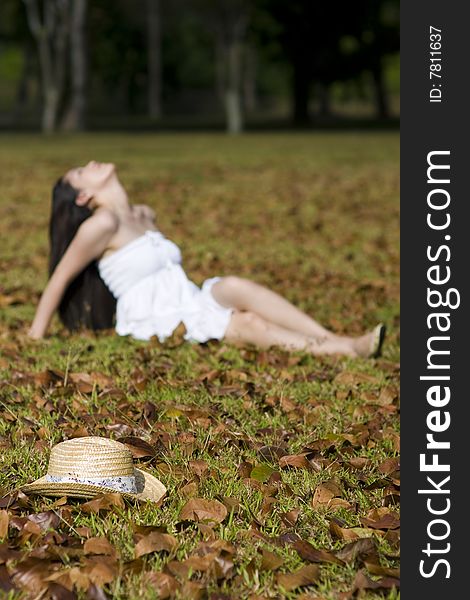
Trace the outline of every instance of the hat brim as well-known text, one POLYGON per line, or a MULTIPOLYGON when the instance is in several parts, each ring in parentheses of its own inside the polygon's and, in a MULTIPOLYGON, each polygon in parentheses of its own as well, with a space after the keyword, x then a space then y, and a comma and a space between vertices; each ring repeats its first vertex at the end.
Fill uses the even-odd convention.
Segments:
POLYGON ((103 493, 121 493, 123 497, 143 501, 159 502, 166 493, 166 489, 162 482, 154 476, 147 472, 140 469, 135 468, 134 473, 136 480, 137 493, 119 492, 115 489, 104 486, 96 486, 88 484, 75 482, 51 482, 47 480, 47 475, 31 483, 20 487, 19 489, 26 494, 34 494, 57 497, 66 496, 88 499, 103 493))

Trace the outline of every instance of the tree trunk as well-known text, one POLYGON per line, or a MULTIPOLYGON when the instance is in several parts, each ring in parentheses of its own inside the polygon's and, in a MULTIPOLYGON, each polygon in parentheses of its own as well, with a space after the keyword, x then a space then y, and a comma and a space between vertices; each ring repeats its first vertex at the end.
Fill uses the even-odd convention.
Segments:
POLYGON ((241 44, 235 40, 230 40, 227 50, 227 87, 225 93, 225 105, 227 121, 227 131, 232 134, 237 134, 241 132, 243 128, 243 121, 241 101, 241 87, 240 83, 241 65, 241 44))
POLYGON ((58 89, 55 85, 49 84, 44 94, 44 104, 42 118, 42 130, 46 133, 51 133, 56 129, 60 98, 58 89))
POLYGON ((149 116, 154 119, 159 119, 162 115, 161 92, 161 21, 160 0, 147 0, 148 12, 148 102, 149 116))
POLYGON ((70 39, 71 90, 71 95, 69 103, 63 123, 63 128, 72 131, 83 130, 85 126, 86 94, 87 60, 87 53, 85 37, 85 25, 87 6, 87 0, 74 0, 72 4, 70 39))
POLYGON ((330 94, 330 89, 328 85, 323 83, 318 86, 319 111, 320 116, 324 117, 328 117, 331 115, 330 94))
POLYGON ((381 62, 377 62, 372 69, 372 76, 374 85, 376 108, 376 113, 378 118, 386 119, 390 116, 387 92, 386 92, 382 66, 381 62))
POLYGON ((252 113, 256 110, 257 104, 256 81, 256 72, 257 70, 255 50, 251 44, 247 44, 245 47, 245 55, 243 79, 243 88, 244 106, 247 113, 252 113))
POLYGON ((216 96, 221 106, 225 107, 226 72, 225 74, 226 56, 226 50, 222 34, 218 29, 215 38, 215 90, 216 96))
POLYGON ((293 102, 293 124, 299 126, 304 126, 310 123, 309 107, 310 91, 310 75, 304 61, 296 60, 293 65, 293 80, 292 84, 293 102))
POLYGON ((23 44, 22 52, 23 54, 23 63, 20 78, 17 87, 16 96, 16 100, 12 118, 14 123, 17 123, 22 117, 25 109, 30 101, 30 91, 31 79, 34 74, 34 47, 32 43, 28 41, 23 44))
POLYGON ((42 128, 45 133, 49 133, 55 130, 57 124, 60 102, 63 92, 65 81, 66 49, 69 26, 69 0, 44 0, 43 9, 44 18, 42 22, 39 13, 38 0, 24 0, 29 27, 37 43, 41 72, 43 103, 42 128))

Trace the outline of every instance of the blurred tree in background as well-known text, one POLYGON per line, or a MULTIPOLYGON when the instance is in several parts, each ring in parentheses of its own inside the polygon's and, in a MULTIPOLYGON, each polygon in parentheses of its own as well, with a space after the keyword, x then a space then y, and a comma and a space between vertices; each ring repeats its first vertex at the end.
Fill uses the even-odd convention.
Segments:
POLYGON ((0 0, 0 126, 11 128, 40 128, 47 133, 56 129, 79 130, 86 128, 220 126, 224 123, 228 132, 237 133, 245 127, 286 122, 302 127, 348 117, 369 117, 383 120, 397 114, 396 102, 398 95, 399 0, 363 0, 359 3, 337 2, 328 3, 303 0, 0 0))

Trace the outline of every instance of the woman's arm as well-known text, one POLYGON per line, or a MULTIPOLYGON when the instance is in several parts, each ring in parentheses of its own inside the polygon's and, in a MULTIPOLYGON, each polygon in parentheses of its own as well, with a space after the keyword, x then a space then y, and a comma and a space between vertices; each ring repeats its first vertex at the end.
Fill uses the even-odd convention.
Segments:
POLYGON ((93 260, 102 255, 118 226, 117 216, 110 212, 102 210, 83 222, 53 273, 42 295, 32 324, 28 334, 31 338, 38 339, 44 336, 54 313, 57 309, 68 286, 79 273, 93 260))

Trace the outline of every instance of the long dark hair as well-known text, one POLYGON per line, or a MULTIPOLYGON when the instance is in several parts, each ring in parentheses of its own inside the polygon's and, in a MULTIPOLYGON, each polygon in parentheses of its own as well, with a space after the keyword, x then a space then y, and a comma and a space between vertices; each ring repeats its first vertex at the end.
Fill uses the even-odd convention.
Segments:
MULTIPOLYGON (((64 325, 70 330, 85 328, 96 330, 109 328, 113 327, 113 320, 116 304, 116 300, 104 283, 99 274, 96 261, 93 261, 72 281, 65 293, 58 309, 60 318, 64 325)), ((61 178, 54 185, 52 193, 52 207, 49 228, 50 244, 49 277, 58 264, 81 224, 92 215, 92 211, 84 206, 78 206, 75 201, 79 191, 61 178)))

